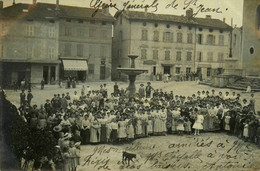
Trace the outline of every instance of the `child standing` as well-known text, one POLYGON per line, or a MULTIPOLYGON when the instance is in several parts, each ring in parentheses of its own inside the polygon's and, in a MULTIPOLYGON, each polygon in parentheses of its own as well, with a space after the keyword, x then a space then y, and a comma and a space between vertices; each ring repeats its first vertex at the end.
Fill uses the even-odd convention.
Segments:
POLYGON ((201 135, 198 133, 200 132, 198 131, 203 129, 203 123, 204 119, 203 115, 199 114, 198 114, 195 122, 193 126, 193 127, 195 130, 194 136, 195 135, 201 135))
POLYGON ((177 128, 178 134, 182 136, 183 135, 184 127, 184 121, 182 117, 180 117, 177 122, 177 128))
POLYGON ((225 117, 225 131, 228 131, 229 133, 230 129, 230 124, 229 126, 230 118, 231 118, 227 112, 227 115, 225 117))
POLYGON ((191 120, 190 122, 189 118, 186 117, 184 120, 184 128, 185 132, 189 135, 191 134, 191 120))
POLYGON ((245 141, 247 141, 249 136, 248 131, 249 124, 249 120, 246 120, 246 122, 244 124, 243 136, 245 139, 245 141))

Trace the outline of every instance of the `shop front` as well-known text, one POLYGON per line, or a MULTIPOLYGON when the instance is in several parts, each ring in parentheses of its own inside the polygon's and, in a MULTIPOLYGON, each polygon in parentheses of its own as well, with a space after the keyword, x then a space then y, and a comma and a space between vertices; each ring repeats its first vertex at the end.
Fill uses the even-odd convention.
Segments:
POLYGON ((61 71, 61 73, 63 80, 67 80, 70 76, 70 78, 74 78, 79 81, 86 81, 87 73, 88 69, 88 65, 86 60, 62 60, 63 65, 61 71))

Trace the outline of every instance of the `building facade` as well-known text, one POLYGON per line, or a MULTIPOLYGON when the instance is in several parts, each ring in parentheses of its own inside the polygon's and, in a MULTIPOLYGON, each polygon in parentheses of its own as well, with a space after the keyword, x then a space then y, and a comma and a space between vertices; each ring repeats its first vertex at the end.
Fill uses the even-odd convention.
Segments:
POLYGON ((242 64, 247 76, 259 76, 260 74, 260 40, 260 1, 258 0, 244 0, 243 17, 243 38, 242 36, 243 42, 243 55, 243 59, 242 64))
POLYGON ((113 77, 114 75, 116 80, 120 74, 118 74, 116 68, 119 67, 128 67, 129 63, 128 54, 136 54, 140 56, 136 60, 137 67, 147 69, 148 73, 139 77, 144 77, 141 79, 150 79, 159 74, 168 74, 172 76, 186 75, 192 73, 197 73, 203 79, 209 79, 215 75, 224 73, 224 59, 229 58, 231 46, 230 43, 230 37, 232 28, 224 22, 216 19, 212 19, 210 15, 205 18, 193 18, 193 10, 188 10, 185 16, 180 16, 157 14, 145 12, 129 11, 125 11, 121 13, 116 13, 115 16, 117 19, 114 26, 113 53, 113 77))
POLYGON ((10 85, 15 81, 19 83, 24 79, 33 83, 39 83, 43 78, 46 83, 55 83, 61 80, 65 80, 70 76, 75 78, 80 81, 91 80, 110 80, 111 72, 112 24, 114 20, 112 16, 105 10, 101 10, 93 17, 94 9, 66 6, 59 5, 59 1, 55 4, 36 3, 35 0, 33 4, 17 4, 4 8, 2 1, 0 4, 0 26, 1 37, 0 45, 1 49, 0 62, 2 75, 0 79, 2 83, 10 85))

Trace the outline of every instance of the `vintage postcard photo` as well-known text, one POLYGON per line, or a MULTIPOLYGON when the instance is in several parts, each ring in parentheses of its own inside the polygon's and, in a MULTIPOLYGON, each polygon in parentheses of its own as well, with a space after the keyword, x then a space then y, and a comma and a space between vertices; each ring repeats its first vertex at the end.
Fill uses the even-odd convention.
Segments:
POLYGON ((260 0, 0 0, 0 148, 0 171, 125 171, 161 171, 165 170, 174 171, 260 171, 260 102, 260 0))

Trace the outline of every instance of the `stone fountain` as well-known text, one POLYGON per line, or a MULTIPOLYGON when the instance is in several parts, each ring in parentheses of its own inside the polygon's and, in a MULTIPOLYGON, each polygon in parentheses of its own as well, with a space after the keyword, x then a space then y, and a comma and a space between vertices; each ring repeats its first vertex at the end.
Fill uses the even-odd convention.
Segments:
POLYGON ((129 93, 129 97, 133 97, 134 93, 135 95, 136 89, 135 84, 136 76, 148 71, 149 70, 143 69, 141 69, 135 68, 135 60, 138 56, 139 55, 129 54, 128 56, 131 60, 130 68, 117 68, 118 71, 127 75, 128 75, 129 79, 129 84, 128 89, 129 93))

